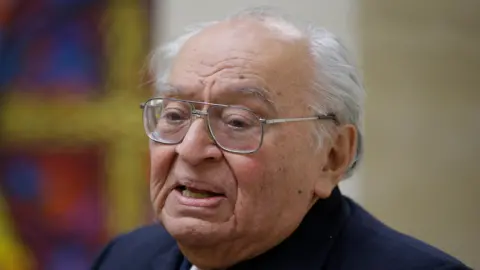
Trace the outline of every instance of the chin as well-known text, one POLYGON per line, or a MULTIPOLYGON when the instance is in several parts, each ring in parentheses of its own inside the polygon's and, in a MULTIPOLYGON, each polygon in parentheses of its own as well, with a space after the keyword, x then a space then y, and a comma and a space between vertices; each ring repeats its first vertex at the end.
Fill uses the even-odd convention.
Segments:
POLYGON ((228 224, 220 224, 192 217, 171 217, 167 215, 161 215, 161 222, 170 235, 182 245, 187 246, 205 246, 214 245, 228 238, 230 230, 227 230, 228 224))

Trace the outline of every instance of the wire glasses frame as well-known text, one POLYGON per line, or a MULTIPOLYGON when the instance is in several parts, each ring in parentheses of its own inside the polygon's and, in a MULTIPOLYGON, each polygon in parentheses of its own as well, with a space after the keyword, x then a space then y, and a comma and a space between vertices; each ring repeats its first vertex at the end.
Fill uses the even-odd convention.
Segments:
POLYGON ((240 154, 249 154, 258 151, 263 143, 265 125, 294 122, 317 120, 332 120, 336 125, 340 124, 337 118, 334 114, 328 114, 298 118, 290 118, 268 119, 260 117, 249 109, 240 106, 210 103, 206 102, 184 100, 172 98, 161 98, 157 97, 148 100, 139 106, 143 111, 143 122, 146 134, 152 141, 164 144, 174 145, 182 142, 194 120, 201 117, 205 119, 205 123, 209 136, 215 144, 225 151, 240 154), (195 109, 200 105, 207 106, 206 111, 195 109))

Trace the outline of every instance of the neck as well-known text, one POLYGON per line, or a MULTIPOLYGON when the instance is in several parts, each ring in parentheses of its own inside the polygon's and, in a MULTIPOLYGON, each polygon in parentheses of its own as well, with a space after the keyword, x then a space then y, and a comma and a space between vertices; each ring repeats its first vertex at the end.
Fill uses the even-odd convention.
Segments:
POLYGON ((200 270, 219 270, 226 269, 233 266, 242 265, 241 269, 252 269, 250 266, 263 265, 267 262, 288 256, 298 253, 300 259, 306 256, 312 259, 318 259, 318 256, 324 256, 323 252, 328 248, 329 240, 323 243, 312 242, 312 239, 330 239, 331 235, 335 235, 344 214, 341 209, 341 194, 337 187, 329 198, 317 201, 307 214, 300 224, 297 224, 288 230, 281 233, 273 234, 274 230, 270 230, 268 234, 269 240, 265 241, 265 233, 255 238, 264 240, 261 245, 256 241, 245 241, 252 237, 240 237, 225 244, 217 244, 209 246, 199 245, 187 245, 177 242, 182 253, 188 260, 200 270), (306 250, 297 250, 300 245, 306 245, 306 250))
POLYGON ((267 247, 254 247, 251 245, 246 245, 233 241, 225 245, 205 246, 188 246, 177 243, 183 255, 194 265, 200 270, 222 270, 236 264, 241 261, 246 260, 263 252, 269 248, 267 247))
POLYGON ((199 270, 221 270, 233 265, 238 262, 231 256, 227 255, 226 256, 225 252, 220 252, 214 248, 198 248, 186 247, 179 244, 179 247, 183 255, 199 270))

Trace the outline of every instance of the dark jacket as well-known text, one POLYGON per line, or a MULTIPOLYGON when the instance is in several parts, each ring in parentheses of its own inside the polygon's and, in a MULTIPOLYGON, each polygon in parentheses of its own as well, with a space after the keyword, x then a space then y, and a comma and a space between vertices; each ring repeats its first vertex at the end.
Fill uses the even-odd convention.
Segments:
MULTIPOLYGON (((440 269, 444 270, 463 269, 470 269, 454 258, 433 247, 413 238, 393 230, 380 222, 351 200, 343 196, 337 188, 328 199, 318 201, 311 209, 295 232, 278 246, 255 258, 241 263, 230 268, 235 270, 246 269, 278 270, 283 269, 299 270, 320 269, 336 270, 349 269, 366 269, 370 270, 381 269, 395 270, 406 269, 440 269)), ((191 265, 179 250, 174 239, 159 225, 151 225, 121 236, 115 239, 107 245, 94 263, 93 270, 189 270, 191 265)))

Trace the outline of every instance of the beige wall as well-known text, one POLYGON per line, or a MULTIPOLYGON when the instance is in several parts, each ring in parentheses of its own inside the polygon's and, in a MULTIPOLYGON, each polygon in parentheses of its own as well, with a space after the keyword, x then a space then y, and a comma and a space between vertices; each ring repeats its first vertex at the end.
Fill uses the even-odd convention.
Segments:
POLYGON ((461 258, 471 266, 480 267, 480 82, 480 2, 475 0, 451 1, 447 0, 399 1, 363 0, 361 5, 363 54, 366 84, 369 92, 366 117, 366 159, 364 165, 363 203, 368 209, 394 227, 423 239, 461 258))
POLYGON ((350 44, 354 43, 353 31, 351 26, 355 23, 357 10, 355 4, 358 2, 354 0, 303 0, 299 1, 285 0, 238 0, 234 1, 214 0, 204 0, 200 1, 190 0, 164 0, 160 1, 156 1, 157 10, 155 38, 157 44, 171 38, 180 33, 188 25, 197 22, 201 22, 220 19, 233 12, 250 6, 269 5, 273 5, 281 8, 292 14, 309 20, 323 26, 347 39, 350 44))

